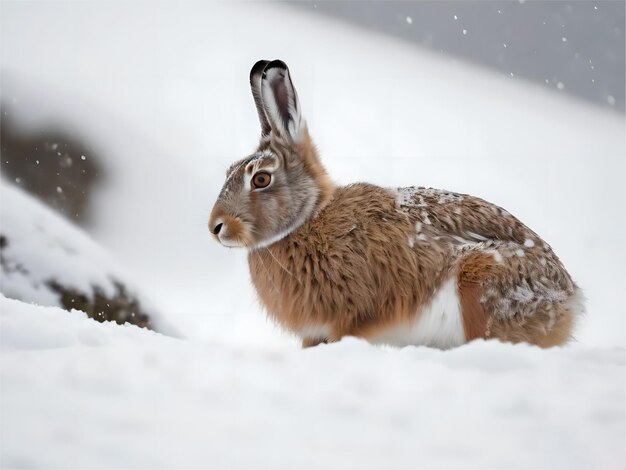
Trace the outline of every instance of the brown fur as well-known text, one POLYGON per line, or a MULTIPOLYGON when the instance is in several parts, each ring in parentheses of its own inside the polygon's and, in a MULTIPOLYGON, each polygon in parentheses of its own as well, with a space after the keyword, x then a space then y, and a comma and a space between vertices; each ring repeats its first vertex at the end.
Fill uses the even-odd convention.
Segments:
POLYGON ((478 338, 482 338, 486 337, 487 325, 489 316, 484 307, 480 302, 480 298, 482 291, 480 284, 468 282, 459 282, 458 287, 463 324, 466 340, 470 341, 478 338))
POLYGON ((302 341, 302 348, 308 348, 317 346, 320 344, 327 343, 328 341, 323 339, 313 338, 304 338, 302 341))
POLYGON ((458 290, 465 334, 467 341, 485 337, 489 315, 484 306, 480 301, 483 290, 481 286, 481 281, 489 277, 497 276, 500 270, 493 256, 482 252, 471 252, 459 265, 457 279, 458 290))
POLYGON ((320 190, 320 196, 318 202, 318 208, 322 208, 329 202, 332 197, 335 187, 319 159, 317 150, 308 132, 308 128, 304 127, 302 140, 296 146, 297 154, 301 156, 310 175, 320 190))

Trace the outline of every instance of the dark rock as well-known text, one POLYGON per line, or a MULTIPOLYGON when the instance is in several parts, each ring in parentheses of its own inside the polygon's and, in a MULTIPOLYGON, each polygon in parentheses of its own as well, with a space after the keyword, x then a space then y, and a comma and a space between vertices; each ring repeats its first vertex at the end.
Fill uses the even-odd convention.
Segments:
POLYGON ((2 174, 47 204, 77 223, 85 224, 89 221, 88 206, 93 187, 102 180, 103 173, 98 161, 98 156, 91 147, 83 142, 76 136, 62 130, 50 128, 27 134, 18 132, 3 103, 3 112, 0 116, 0 138, 1 160, 0 167, 2 174))
POLYGON ((63 286, 58 281, 49 281, 48 286, 60 295, 60 299, 64 308, 68 310, 75 309, 83 311, 90 317, 100 322, 109 321, 114 321, 119 324, 128 323, 151 329, 150 320, 148 315, 142 311, 139 301, 128 293, 126 288, 122 283, 115 281, 116 295, 112 297, 107 297, 105 293, 97 287, 93 287, 93 292, 89 296, 74 289, 63 286))

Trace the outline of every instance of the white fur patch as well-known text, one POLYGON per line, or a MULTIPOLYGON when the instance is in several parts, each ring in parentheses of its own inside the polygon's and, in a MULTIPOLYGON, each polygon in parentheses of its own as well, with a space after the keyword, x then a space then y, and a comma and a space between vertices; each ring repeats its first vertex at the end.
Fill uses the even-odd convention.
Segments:
POLYGON ((461 345, 466 342, 462 319, 458 294, 456 288, 456 281, 453 277, 442 284, 429 304, 423 307, 415 320, 407 324, 396 325, 388 328, 369 340, 372 344, 384 344, 401 347, 411 345, 423 345, 445 349, 461 345))

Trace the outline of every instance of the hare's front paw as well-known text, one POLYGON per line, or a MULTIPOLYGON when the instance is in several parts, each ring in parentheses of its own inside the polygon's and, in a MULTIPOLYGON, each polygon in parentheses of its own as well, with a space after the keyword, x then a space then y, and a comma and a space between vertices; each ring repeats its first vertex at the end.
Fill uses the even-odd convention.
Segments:
POLYGON ((307 348, 314 347, 320 344, 325 343, 323 344, 328 343, 328 339, 316 338, 304 338, 302 341, 302 348, 307 348))

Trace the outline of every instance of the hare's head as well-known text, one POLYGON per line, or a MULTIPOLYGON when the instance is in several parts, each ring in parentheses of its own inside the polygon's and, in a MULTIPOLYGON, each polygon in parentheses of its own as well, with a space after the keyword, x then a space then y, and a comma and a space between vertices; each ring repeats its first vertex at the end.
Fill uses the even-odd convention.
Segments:
POLYGON ((209 218, 209 230, 222 245, 230 247, 246 247, 253 249, 265 247, 283 238, 307 221, 332 196, 333 186, 320 162, 301 112, 301 107, 286 64, 278 59, 270 62, 262 60, 255 64, 250 73, 250 84, 261 126, 261 138, 257 151, 245 158, 236 162, 227 170, 225 182, 209 218))

